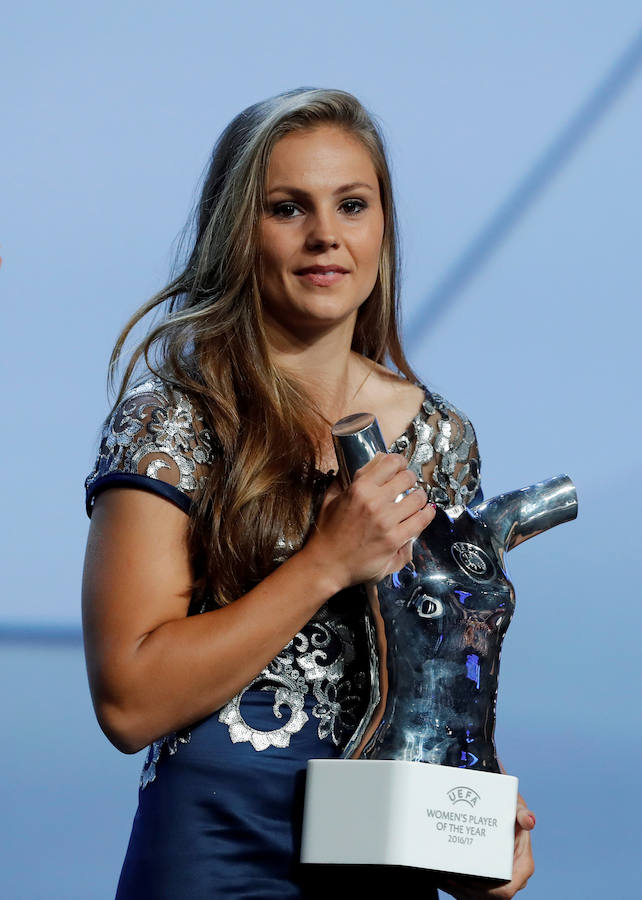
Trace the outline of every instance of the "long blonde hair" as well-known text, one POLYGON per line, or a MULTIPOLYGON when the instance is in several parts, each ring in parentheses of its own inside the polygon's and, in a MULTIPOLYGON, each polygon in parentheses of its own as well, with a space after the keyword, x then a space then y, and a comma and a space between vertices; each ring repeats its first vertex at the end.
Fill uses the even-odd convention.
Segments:
POLYGON ((214 439, 214 459, 191 512, 189 536, 195 579, 191 611, 228 603, 262 579, 274 566, 275 548, 281 538, 298 547, 308 530, 318 474, 316 467, 319 415, 303 387, 271 362, 265 333, 257 274, 260 266, 258 228, 265 206, 265 186, 270 155, 276 142, 289 133, 326 124, 340 125, 363 142, 371 157, 378 177, 385 224, 376 285, 358 311, 352 346, 357 352, 379 363, 389 360, 408 378, 415 378, 401 349, 397 318, 398 257, 395 214, 390 175, 381 132, 356 97, 344 91, 302 88, 279 95, 245 109, 227 126, 214 148, 194 220, 194 245, 179 275, 136 312, 119 335, 110 359, 109 376, 112 385, 124 343, 135 324, 164 302, 166 313, 134 350, 123 375, 115 405, 121 400, 141 357, 151 371, 187 393, 200 411, 214 439))

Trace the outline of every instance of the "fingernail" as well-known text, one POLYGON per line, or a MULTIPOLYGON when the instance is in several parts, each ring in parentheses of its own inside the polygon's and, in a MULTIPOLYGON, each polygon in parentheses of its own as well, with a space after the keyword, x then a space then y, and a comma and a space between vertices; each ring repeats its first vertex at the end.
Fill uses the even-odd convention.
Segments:
POLYGON ((434 509, 436 510, 437 506, 436 503, 432 502, 429 505, 434 509))
POLYGON ((527 817, 531 820, 533 827, 535 826, 536 822, 535 816, 532 813, 527 817))

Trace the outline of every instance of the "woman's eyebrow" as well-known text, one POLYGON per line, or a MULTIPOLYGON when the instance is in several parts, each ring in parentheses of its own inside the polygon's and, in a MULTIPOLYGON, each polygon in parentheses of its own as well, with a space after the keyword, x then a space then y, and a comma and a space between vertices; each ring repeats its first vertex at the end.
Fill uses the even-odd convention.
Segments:
MULTIPOLYGON (((303 189, 287 185, 277 185, 269 189, 268 194, 279 192, 285 193, 306 198, 312 197, 310 193, 303 189)), ((373 186, 367 183, 358 181, 345 184, 333 191, 334 195, 342 194, 357 189, 366 189, 374 193, 376 190, 373 186)))

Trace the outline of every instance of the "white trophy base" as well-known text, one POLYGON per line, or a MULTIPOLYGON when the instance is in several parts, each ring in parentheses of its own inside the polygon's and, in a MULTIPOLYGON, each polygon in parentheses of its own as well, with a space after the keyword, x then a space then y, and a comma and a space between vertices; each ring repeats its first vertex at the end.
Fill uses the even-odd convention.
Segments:
POLYGON ((301 859, 302 863, 341 864, 378 864, 416 867, 438 871, 478 876, 508 881, 512 874, 518 782, 517 777, 424 763, 393 760, 309 760, 307 769, 301 859))

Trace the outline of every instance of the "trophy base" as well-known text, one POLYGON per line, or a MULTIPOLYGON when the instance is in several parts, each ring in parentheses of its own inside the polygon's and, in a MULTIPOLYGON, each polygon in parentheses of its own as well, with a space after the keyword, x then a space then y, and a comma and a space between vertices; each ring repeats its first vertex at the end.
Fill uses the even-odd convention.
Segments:
POLYGON ((310 760, 307 768, 301 858, 302 863, 384 865, 405 866, 509 881, 512 875, 518 782, 517 777, 417 762, 390 760, 310 760))

